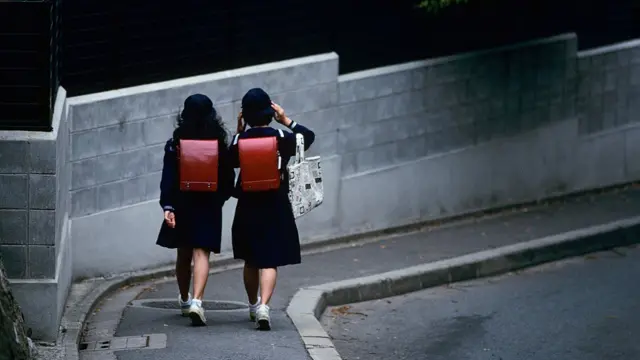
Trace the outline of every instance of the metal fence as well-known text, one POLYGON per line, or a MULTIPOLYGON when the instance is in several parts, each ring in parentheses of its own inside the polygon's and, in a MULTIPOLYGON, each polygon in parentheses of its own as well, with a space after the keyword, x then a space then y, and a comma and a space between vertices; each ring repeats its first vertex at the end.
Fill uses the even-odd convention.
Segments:
POLYGON ((66 0, 63 9, 65 34, 63 80, 71 95, 80 94, 206 73, 335 50, 340 56, 340 72, 345 73, 379 66, 471 50, 572 31, 578 32, 581 47, 602 45, 640 35, 640 20, 634 0, 619 0, 615 2, 579 2, 575 0, 471 0, 468 4, 431 15, 416 7, 418 0, 327 0, 320 2, 285 0, 223 0, 166 2, 142 0, 100 2, 83 0, 66 0))
POLYGON ((71 96, 166 80, 326 52, 335 50, 340 56, 340 72, 344 73, 391 64, 467 51, 572 31, 578 32, 580 48, 599 46, 640 36, 639 8, 635 0, 619 0, 615 2, 579 2, 575 0, 472 0, 467 4, 432 15, 416 7, 418 0, 327 0, 320 2, 285 0, 183 0, 179 1, 129 0, 98 1, 94 0, 53 0, 34 2, 0 2, 0 128, 43 129, 48 128, 54 90, 60 82, 71 96))
POLYGON ((48 132, 51 128, 51 115, 52 103, 57 85, 57 57, 54 50, 57 45, 56 32, 56 5, 54 1, 31 1, 27 2, 9 1, 1 1, 0 6, 0 129, 39 130, 48 132))

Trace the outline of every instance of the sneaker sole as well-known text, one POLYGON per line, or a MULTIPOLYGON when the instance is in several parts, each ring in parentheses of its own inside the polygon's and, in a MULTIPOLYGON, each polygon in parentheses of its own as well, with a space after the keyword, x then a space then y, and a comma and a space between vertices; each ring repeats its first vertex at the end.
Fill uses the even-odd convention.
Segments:
POLYGON ((258 330, 263 331, 267 331, 271 330, 270 321, 268 320, 262 319, 264 320, 258 320, 257 325, 258 323, 258 330))
POLYGON ((206 321, 205 318, 197 313, 193 312, 192 312, 187 315, 190 317, 193 326, 204 326, 206 325, 206 321))

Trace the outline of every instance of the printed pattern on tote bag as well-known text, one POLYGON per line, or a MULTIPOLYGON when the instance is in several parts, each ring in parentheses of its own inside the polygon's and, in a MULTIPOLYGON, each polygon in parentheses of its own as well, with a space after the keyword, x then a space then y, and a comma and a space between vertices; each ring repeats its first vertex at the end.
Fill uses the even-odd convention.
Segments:
POLYGON ((295 218, 302 216, 322 204, 324 197, 324 193, 322 177, 322 170, 319 156, 304 158, 304 137, 300 134, 296 134, 296 155, 294 164, 288 166, 289 180, 289 197, 295 218))

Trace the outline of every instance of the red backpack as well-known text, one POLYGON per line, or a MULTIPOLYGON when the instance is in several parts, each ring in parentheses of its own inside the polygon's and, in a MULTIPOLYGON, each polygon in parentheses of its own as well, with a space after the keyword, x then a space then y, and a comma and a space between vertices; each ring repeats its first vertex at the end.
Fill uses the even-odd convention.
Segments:
POLYGON ((189 140, 181 139, 178 146, 179 176, 180 190, 184 191, 203 192, 213 192, 217 191, 218 185, 218 177, 219 149, 217 140, 189 140))
MULTIPOLYGON (((281 181, 281 165, 282 160, 278 148, 278 141, 276 136, 254 138, 238 139, 238 135, 236 135, 239 157, 241 176, 241 187, 243 191, 250 192, 257 192, 275 190, 279 189, 281 181)), ((283 131, 279 129, 280 137, 284 137, 283 131)))

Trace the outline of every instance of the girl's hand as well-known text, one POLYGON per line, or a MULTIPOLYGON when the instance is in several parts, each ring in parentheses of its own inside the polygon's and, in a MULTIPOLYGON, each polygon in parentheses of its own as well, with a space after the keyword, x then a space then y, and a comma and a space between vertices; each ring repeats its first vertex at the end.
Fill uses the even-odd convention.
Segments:
POLYGON ((170 228, 175 228, 176 223, 175 219, 175 215, 173 212, 169 211, 165 211, 164 214, 164 219, 167 224, 170 228))
POLYGON ((240 133, 244 131, 246 126, 243 120, 243 118, 242 111, 240 111, 237 118, 237 133, 240 133))
POLYGON ((291 120, 287 117, 283 108, 277 104, 273 102, 272 102, 271 106, 275 111, 275 118, 277 122, 283 125, 288 127, 291 123, 291 120))

